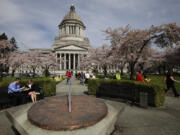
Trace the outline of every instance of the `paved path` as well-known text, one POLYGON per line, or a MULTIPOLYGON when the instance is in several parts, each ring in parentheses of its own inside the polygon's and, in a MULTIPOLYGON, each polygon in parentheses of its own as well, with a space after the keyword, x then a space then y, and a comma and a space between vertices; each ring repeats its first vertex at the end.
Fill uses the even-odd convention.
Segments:
MULTIPOLYGON (((119 101, 115 98, 116 102, 111 101, 115 99, 103 99, 107 102, 112 105, 117 109, 124 108, 119 114, 119 116, 116 123, 116 128, 112 134, 110 135, 180 135, 180 98, 168 97, 167 95, 166 98, 164 106, 159 108, 152 108, 150 107, 147 109, 140 108, 135 106, 131 106, 127 103, 123 103, 119 101)), ((0 112, 0 134, 5 135, 17 135, 13 130, 11 126, 11 124, 5 116, 4 112, 0 112)), ((87 87, 79 84, 79 81, 74 78, 72 80, 72 95, 82 95, 87 91, 87 87)), ((57 86, 57 95, 67 95, 68 91, 68 89, 66 83, 66 79, 59 84, 57 86)))
MULTIPOLYGON (((71 89, 72 95, 84 95, 85 92, 87 92, 87 87, 84 85, 80 85, 80 81, 76 79, 74 78, 76 77, 72 77, 72 84, 71 89)), ((68 89, 67 80, 66 79, 64 80, 56 86, 56 95, 67 95, 68 93, 68 89)))
POLYGON ((112 135, 180 135, 180 98, 168 97, 166 97, 165 105, 163 107, 157 108, 151 108, 145 109, 137 107, 132 107, 128 105, 127 104, 124 110, 121 114, 120 114, 116 124, 116 129, 112 135))

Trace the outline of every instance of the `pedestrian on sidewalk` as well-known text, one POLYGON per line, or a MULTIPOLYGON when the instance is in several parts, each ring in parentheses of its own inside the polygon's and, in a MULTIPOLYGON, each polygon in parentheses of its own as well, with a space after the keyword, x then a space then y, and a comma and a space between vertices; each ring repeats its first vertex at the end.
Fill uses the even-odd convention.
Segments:
POLYGON ((90 79, 90 75, 88 71, 85 75, 85 84, 88 84, 88 80, 90 79))
POLYGON ((80 84, 83 85, 84 85, 83 78, 84 80, 84 73, 82 71, 79 76, 80 78, 80 84))
POLYGON ((72 78, 71 80, 72 76, 72 72, 69 70, 66 75, 67 77, 67 84, 70 84, 71 86, 72 82, 72 78))
POLYGON ((180 83, 180 81, 174 79, 173 74, 173 72, 169 70, 167 74, 164 78, 164 80, 166 83, 167 88, 165 92, 167 92, 171 87, 173 91, 175 97, 179 97, 179 95, 176 90, 174 82, 175 83, 176 82, 180 83))

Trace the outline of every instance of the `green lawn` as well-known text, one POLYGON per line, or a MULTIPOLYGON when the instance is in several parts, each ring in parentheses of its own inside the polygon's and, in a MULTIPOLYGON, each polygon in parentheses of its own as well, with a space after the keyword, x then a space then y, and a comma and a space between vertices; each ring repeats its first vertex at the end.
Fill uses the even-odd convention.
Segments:
MULTIPOLYGON (((161 87, 165 87, 166 89, 166 85, 164 81, 164 76, 162 75, 147 75, 149 79, 150 77, 151 81, 150 83, 155 83, 159 85, 161 85, 161 87)), ((180 93, 180 83, 175 83, 175 86, 178 92, 179 91, 180 93)), ((129 75, 123 75, 121 78, 124 80, 129 80, 129 75)), ((180 76, 176 76, 174 77, 175 79, 180 81, 180 76)))
MULTIPOLYGON (((151 79, 151 82, 149 83, 155 83, 159 85, 162 85, 160 86, 166 88, 166 85, 164 81, 164 76, 162 75, 147 75, 147 77, 151 79)), ((130 76, 129 78, 129 75, 124 75, 120 77, 123 79, 121 80, 129 80, 130 76)), ((179 91, 180 93, 180 83, 175 83, 175 86, 178 92, 179 91)), ((175 79, 180 81, 180 76, 176 76, 174 77, 175 79)), ((110 78, 112 78, 111 75, 110 78)), ((136 78, 136 76, 133 77, 136 78)), ((101 78, 103 78, 102 76, 101 78)))
MULTIPOLYGON (((162 85, 162 87, 165 86, 166 88, 166 84, 164 82, 164 76, 162 75, 149 75, 148 77, 150 78, 152 82, 159 84, 157 85, 162 85)), ((180 83, 175 83, 175 86, 178 92, 179 91, 180 93, 180 83)), ((175 79, 180 81, 180 76, 176 76, 174 77, 175 79)))

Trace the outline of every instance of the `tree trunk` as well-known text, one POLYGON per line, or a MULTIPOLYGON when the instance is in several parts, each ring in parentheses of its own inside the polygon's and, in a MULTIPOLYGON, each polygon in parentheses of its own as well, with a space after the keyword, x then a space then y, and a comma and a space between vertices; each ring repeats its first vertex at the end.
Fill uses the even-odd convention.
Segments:
POLYGON ((107 67, 105 66, 103 66, 103 70, 105 71, 103 71, 105 76, 107 75, 107 67))
POLYGON ((121 71, 121 75, 123 75, 123 70, 124 68, 122 66, 121 71))
POLYGON ((2 80, 3 76, 2 75, 2 71, 0 69, 0 82, 2 80))
POLYGON ((13 68, 11 76, 14 77, 15 72, 15 68, 14 70, 13 68))
POLYGON ((134 63, 130 63, 130 69, 131 73, 130 76, 130 80, 134 80, 134 70, 135 64, 134 63))
POLYGON ((0 82, 2 80, 3 76, 3 71, 2 64, 0 64, 0 82))
POLYGON ((159 65, 158 69, 158 73, 161 74, 161 67, 159 65))
POLYGON ((33 68, 33 79, 35 76, 35 72, 36 68, 33 68))
POLYGON ((166 72, 166 65, 164 63, 163 68, 163 73, 165 76, 166 72))
POLYGON ((50 76, 49 67, 50 66, 46 66, 45 69, 44 73, 45 72, 44 74, 46 78, 47 77, 50 76))

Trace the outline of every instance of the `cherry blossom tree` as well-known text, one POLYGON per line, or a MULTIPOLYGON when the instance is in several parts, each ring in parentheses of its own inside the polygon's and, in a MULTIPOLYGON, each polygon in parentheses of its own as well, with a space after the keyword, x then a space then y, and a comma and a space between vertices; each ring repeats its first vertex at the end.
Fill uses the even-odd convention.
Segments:
POLYGON ((30 49, 30 50, 26 52, 25 57, 25 61, 24 66, 29 67, 29 69, 33 71, 33 77, 34 77, 36 73, 36 69, 41 65, 41 51, 37 50, 30 49))
POLYGON ((174 23, 169 23, 171 24, 165 24, 158 26, 153 26, 148 29, 142 30, 138 29, 134 29, 129 26, 117 28, 113 30, 112 29, 108 29, 104 32, 107 34, 107 39, 111 41, 112 46, 113 50, 123 50, 122 52, 125 57, 126 55, 126 58, 129 64, 131 75, 130 74, 130 79, 133 79, 133 77, 137 63, 141 61, 149 47, 152 43, 158 47, 171 47, 175 45, 177 45, 180 40, 180 27, 178 26, 174 23))
POLYGON ((2 78, 2 73, 5 69, 6 68, 7 68, 8 61, 11 51, 9 51, 13 49, 11 48, 14 48, 14 45, 10 44, 8 40, 0 40, 0 78, 2 78))
MULTIPOLYGON (((56 68, 58 65, 56 61, 56 56, 51 52, 47 53, 49 54, 43 55, 40 57, 41 64, 40 65, 44 71, 44 74, 46 77, 49 76, 49 72, 50 68, 56 68)), ((59 61, 64 61, 61 59, 59 59, 59 61)))
POLYGON ((165 57, 166 61, 169 66, 169 68, 173 68, 174 67, 179 68, 180 66, 180 47, 178 46, 179 47, 175 47, 167 50, 166 52, 166 56, 165 57))
POLYGON ((92 68, 93 66, 93 70, 97 70, 97 67, 102 68, 105 75, 107 74, 107 69, 108 65, 112 64, 112 56, 110 56, 110 47, 107 45, 105 44, 100 47, 96 48, 94 48, 90 49, 86 57, 82 56, 81 61, 81 62, 80 66, 82 67, 86 67, 86 68, 90 67, 92 68))
POLYGON ((12 76, 14 76, 15 71, 26 62, 25 59, 26 57, 25 52, 21 51, 14 51, 16 52, 12 52, 8 60, 8 65, 11 69, 12 76))

